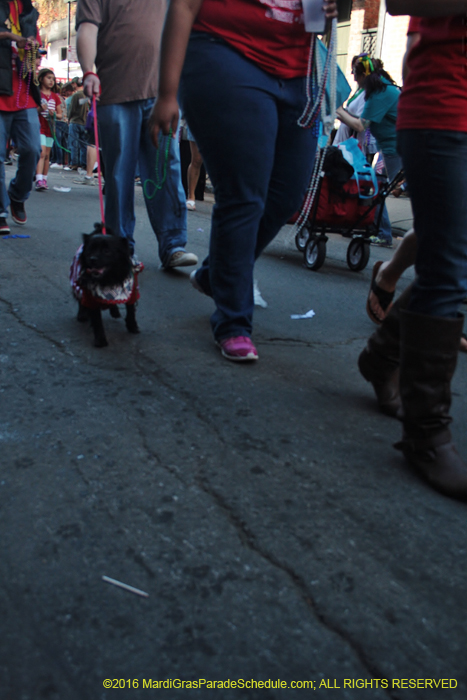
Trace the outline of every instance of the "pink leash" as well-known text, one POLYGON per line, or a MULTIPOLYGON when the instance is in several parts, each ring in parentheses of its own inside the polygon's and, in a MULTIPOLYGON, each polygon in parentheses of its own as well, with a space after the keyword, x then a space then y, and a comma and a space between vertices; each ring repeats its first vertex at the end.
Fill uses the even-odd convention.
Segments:
POLYGON ((92 101, 94 116, 93 122, 94 124, 94 133, 96 150, 96 154, 98 175, 99 195, 101 218, 103 228, 102 232, 105 236, 106 232, 105 226, 104 207, 104 202, 102 188, 102 179, 100 159, 99 139, 98 134, 97 112, 96 103, 96 97, 94 93, 92 97, 92 101))

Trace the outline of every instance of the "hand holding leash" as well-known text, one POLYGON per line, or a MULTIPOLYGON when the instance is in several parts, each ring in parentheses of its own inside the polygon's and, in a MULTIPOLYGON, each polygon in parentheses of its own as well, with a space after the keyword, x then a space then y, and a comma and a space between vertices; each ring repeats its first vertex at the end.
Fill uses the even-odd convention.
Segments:
POLYGON ((93 72, 89 71, 84 74, 83 79, 83 90, 85 95, 92 99, 94 96, 98 99, 101 93, 101 85, 100 80, 97 74, 93 72))

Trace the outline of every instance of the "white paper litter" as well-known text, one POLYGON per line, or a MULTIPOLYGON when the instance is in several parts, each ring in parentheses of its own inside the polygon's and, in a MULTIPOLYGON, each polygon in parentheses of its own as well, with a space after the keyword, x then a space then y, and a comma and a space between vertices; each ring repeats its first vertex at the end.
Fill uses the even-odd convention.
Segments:
POLYGON ((54 186, 53 189, 58 192, 62 192, 66 193, 71 191, 71 188, 67 187, 62 187, 54 186))
POLYGON ((291 315, 291 319, 296 320, 312 318, 314 315, 315 317, 315 313, 312 309, 305 314, 293 314, 291 315))
POLYGON ((149 594, 141 590, 127 584, 121 582, 112 578, 106 576, 102 576, 102 580, 108 583, 128 591, 145 598, 149 597, 149 594))

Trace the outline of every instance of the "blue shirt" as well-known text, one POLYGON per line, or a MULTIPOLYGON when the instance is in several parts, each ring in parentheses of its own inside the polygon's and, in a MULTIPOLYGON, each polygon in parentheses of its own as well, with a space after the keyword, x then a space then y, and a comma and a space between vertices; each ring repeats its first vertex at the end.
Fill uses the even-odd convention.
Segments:
POLYGON ((398 87, 389 83, 388 81, 383 78, 382 79, 386 86, 381 92, 376 92, 367 98, 361 118, 370 122, 370 131, 377 141, 378 149, 385 155, 397 155, 396 140, 396 128, 397 110, 400 91, 398 87))

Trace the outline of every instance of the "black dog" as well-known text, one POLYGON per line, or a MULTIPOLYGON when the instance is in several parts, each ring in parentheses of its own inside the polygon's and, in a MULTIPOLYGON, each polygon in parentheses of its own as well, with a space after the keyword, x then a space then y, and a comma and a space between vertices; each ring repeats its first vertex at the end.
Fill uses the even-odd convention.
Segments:
POLYGON ((135 304, 139 296, 137 274, 140 269, 133 266, 127 239, 116 236, 107 228, 104 235, 102 224, 95 224, 94 233, 83 235, 83 245, 76 254, 70 272, 70 279, 74 295, 79 304, 77 320, 83 322, 90 320, 94 333, 94 343, 96 347, 104 347, 108 345, 102 321, 101 311, 108 308, 112 317, 116 318, 120 317, 118 305, 124 302, 126 306, 126 316, 125 321, 127 329, 130 333, 139 333, 135 315, 135 304))

